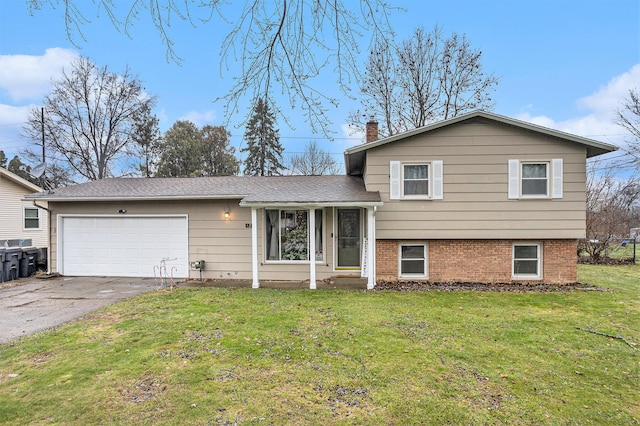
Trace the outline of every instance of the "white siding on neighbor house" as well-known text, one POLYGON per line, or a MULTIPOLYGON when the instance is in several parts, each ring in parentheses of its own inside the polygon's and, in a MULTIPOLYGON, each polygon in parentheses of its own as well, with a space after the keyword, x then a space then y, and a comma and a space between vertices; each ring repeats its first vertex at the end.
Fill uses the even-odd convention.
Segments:
MULTIPOLYGON (((25 195, 35 192, 1 175, 0 176, 0 240, 11 239, 31 239, 33 247, 44 248, 48 247, 48 211, 39 208, 40 222, 40 229, 24 229, 24 207, 33 207, 33 203, 29 201, 21 201, 25 195)), ((45 206, 47 203, 38 203, 45 206)))
MULTIPOLYGON (((378 209, 376 216, 376 234, 378 239, 483 239, 506 238, 524 239, 537 238, 583 238, 585 234, 586 164, 586 148, 577 144, 496 123, 456 124, 455 125, 380 146, 367 151, 366 168, 367 190, 380 192, 384 205, 378 209), (395 200, 390 195, 390 167, 395 161, 412 163, 442 161, 443 176, 442 187, 442 200, 395 200), (559 160, 562 161, 562 185, 555 188, 555 194, 561 193, 561 198, 530 199, 509 199, 509 167, 511 159, 549 162, 551 173, 559 168, 559 160)), ((549 176, 550 192, 553 186, 553 176, 549 176)))

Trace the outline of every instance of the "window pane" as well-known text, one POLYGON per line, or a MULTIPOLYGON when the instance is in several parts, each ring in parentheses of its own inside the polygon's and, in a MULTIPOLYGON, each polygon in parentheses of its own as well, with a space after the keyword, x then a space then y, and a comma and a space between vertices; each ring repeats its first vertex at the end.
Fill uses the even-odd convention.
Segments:
POLYGON ((402 246, 401 250, 402 252, 402 259, 424 259, 424 246, 420 245, 415 246, 402 246))
POLYGON ((279 246, 279 210, 266 210, 265 230, 266 234, 265 240, 266 244, 265 243, 266 260, 279 260, 279 255, 280 251, 279 246))
POLYGON ((547 195, 547 179, 531 179, 527 180, 523 179, 522 182, 522 195, 547 195))
POLYGON ((31 219, 27 218, 26 220, 25 218, 25 229, 30 229, 39 228, 39 221, 36 217, 36 219, 31 219))
POLYGON ((405 275, 406 274, 417 274, 424 275, 425 273, 424 268, 425 262, 422 259, 418 260, 401 260, 401 274, 405 275))
POLYGON ((281 260, 308 260, 308 223, 307 219, 308 215, 308 210, 290 210, 281 212, 280 230, 281 236, 281 260))
POLYGON ((538 260, 514 260, 514 274, 519 275, 517 274, 537 275, 538 271, 537 270, 538 260))
POLYGON ((535 164, 522 164, 522 179, 533 178, 547 178, 547 164, 543 163, 539 163, 535 164))
POLYGON ((428 167, 427 163, 422 165, 404 165, 404 179, 428 179, 428 167))
POLYGON ((404 195, 428 195, 428 180, 421 180, 423 181, 417 180, 419 181, 404 181, 404 195))
POLYGON ((514 257, 517 259, 538 259, 538 247, 534 245, 522 245, 520 246, 514 246, 514 257))
POLYGON ((25 218, 38 218, 38 209, 25 208, 24 212, 25 218))
POLYGON ((322 210, 316 210, 315 213, 315 261, 323 261, 323 242, 322 237, 323 239, 322 224, 322 210))

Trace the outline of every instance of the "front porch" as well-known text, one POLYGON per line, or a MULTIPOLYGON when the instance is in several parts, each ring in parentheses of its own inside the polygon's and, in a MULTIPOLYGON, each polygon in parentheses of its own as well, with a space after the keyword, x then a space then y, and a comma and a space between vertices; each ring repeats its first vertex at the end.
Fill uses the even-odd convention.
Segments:
POLYGON ((324 202, 312 203, 250 202, 242 201, 240 207, 251 207, 251 254, 252 288, 275 286, 279 288, 338 288, 343 279, 336 281, 327 275, 332 272, 338 277, 343 272, 352 277, 358 277, 357 286, 364 282, 367 289, 373 289, 375 285, 375 213, 379 202, 324 202))
MULTIPOLYGON (((355 290, 360 291, 367 290, 367 278, 355 277, 337 276, 329 279, 316 281, 316 288, 328 290, 355 290)), ((190 279, 178 283, 177 287, 198 288, 212 287, 215 288, 252 288, 252 280, 232 280, 218 279, 196 280, 190 279)), ((299 281, 264 280, 259 283, 259 288, 270 289, 309 289, 309 280, 299 281)))

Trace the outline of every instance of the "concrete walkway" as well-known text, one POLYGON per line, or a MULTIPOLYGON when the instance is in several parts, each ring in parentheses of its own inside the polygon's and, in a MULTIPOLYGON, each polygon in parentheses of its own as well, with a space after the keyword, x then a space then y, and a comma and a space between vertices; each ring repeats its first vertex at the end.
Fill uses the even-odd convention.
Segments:
POLYGON ((106 306, 136 295, 156 289, 155 279, 135 278, 78 277, 59 277, 48 279, 37 279, 33 277, 7 283, 0 290, 0 344, 23 336, 60 325, 106 306))

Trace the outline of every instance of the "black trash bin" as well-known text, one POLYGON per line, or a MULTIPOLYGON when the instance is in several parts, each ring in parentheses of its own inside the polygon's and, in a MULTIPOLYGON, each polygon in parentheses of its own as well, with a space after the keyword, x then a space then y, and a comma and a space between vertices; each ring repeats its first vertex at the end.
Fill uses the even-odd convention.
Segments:
POLYGON ((0 250, 0 283, 3 283, 5 280, 4 272, 5 254, 5 248, 1 247, 0 250))
POLYGON ((22 257, 22 249, 19 247, 10 247, 5 249, 4 274, 4 281, 9 281, 14 280, 19 278, 20 261, 22 257))
POLYGON ((20 261, 19 277, 28 277, 35 274, 37 268, 38 254, 38 248, 22 248, 22 257, 20 261))
POLYGON ((38 252, 36 269, 38 270, 38 269, 42 270, 46 272, 48 269, 48 252, 47 248, 37 248, 38 252))

